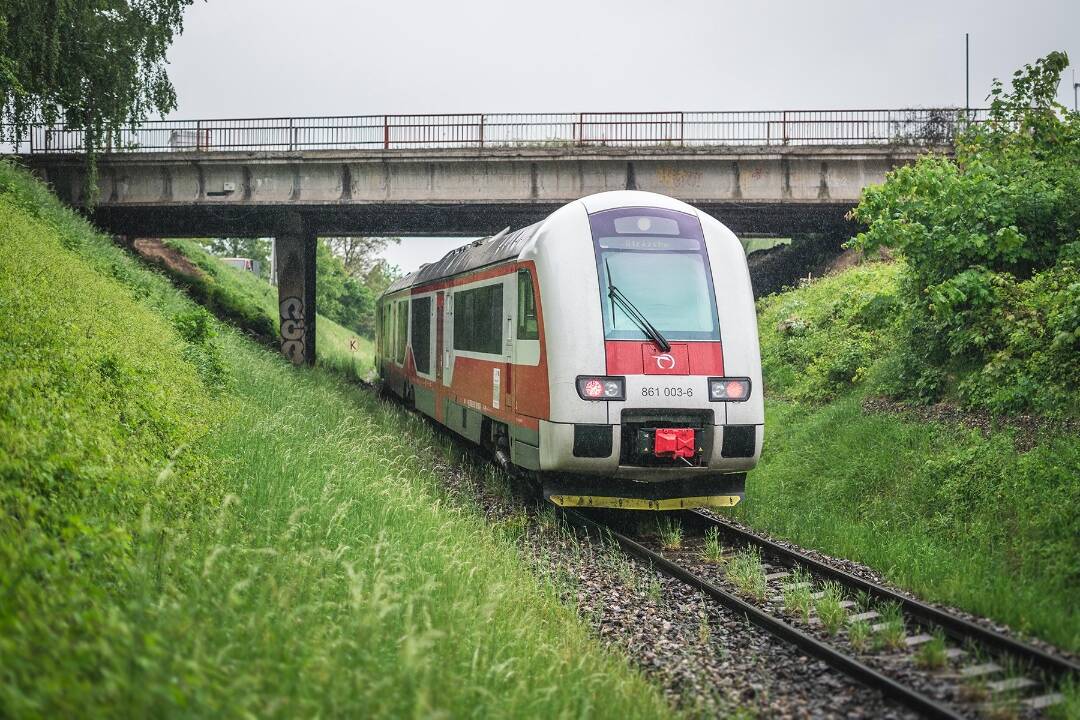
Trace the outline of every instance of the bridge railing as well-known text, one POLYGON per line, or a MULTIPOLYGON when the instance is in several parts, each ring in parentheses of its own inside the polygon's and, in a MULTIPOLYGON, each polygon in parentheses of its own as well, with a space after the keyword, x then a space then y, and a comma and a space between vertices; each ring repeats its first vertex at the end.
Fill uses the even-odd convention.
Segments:
MULTIPOLYGON (((748 111, 695 112, 644 112, 378 115, 278 118, 148 121, 116 131, 103 138, 103 152, 282 151, 329 149, 392 149, 595 146, 624 147, 647 146, 740 146, 882 144, 949 144, 966 124, 986 120, 987 111, 950 108, 927 109, 748 111)), ((83 131, 59 125, 35 125, 30 128, 19 151, 34 153, 76 153, 84 151, 83 131)))

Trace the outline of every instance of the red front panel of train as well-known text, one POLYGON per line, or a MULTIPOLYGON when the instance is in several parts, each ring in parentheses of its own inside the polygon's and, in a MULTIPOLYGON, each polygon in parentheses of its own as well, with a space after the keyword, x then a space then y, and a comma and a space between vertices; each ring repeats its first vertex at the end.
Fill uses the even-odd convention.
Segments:
POLYGON ((722 376, 724 372, 722 347, 720 342, 690 342, 684 343, 672 342, 669 352, 662 352, 653 342, 631 341, 606 341, 607 375, 691 375, 722 376))

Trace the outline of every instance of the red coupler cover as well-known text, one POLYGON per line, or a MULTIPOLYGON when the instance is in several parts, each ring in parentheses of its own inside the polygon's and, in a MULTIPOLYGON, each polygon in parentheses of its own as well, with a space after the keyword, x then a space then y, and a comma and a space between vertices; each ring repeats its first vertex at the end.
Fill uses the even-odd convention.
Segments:
POLYGON ((695 430, 691 428, 660 428, 655 430, 654 454, 659 457, 684 457, 689 458, 695 456, 695 430))

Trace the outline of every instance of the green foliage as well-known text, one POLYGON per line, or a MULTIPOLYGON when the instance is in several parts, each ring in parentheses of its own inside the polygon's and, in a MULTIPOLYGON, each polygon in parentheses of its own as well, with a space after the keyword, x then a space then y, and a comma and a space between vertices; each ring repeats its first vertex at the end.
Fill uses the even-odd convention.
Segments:
MULTIPOLYGON (((17 133, 33 122, 63 120, 69 128, 81 130, 90 168, 86 189, 97 192, 93 160, 95 152, 110 141, 110 134, 129 122, 137 121, 152 112, 164 114, 176 107, 175 91, 166 74, 166 53, 174 37, 182 31, 182 13, 193 0, 67 0, 63 2, 42 2, 38 0, 7 0, 0 8, 0 133, 4 122, 12 126, 10 132, 17 133)), ((92 194, 86 197, 91 204, 95 199, 92 194)))
POLYGON ((715 527, 711 527, 706 530, 704 538, 704 544, 701 556, 705 561, 713 563, 722 563, 724 560, 724 548, 721 541, 719 529, 715 527))
POLYGON ((675 550, 680 549, 682 545, 683 531, 681 524, 679 521, 667 516, 659 518, 657 528, 661 543, 662 549, 675 550))
POLYGON ((830 635, 835 635, 844 625, 847 615, 846 611, 841 604, 844 600, 843 587, 833 582, 826 582, 822 589, 823 595, 814 601, 814 606, 823 629, 830 635))
POLYGON ((915 661, 918 666, 925 669, 936 670, 944 668, 948 662, 947 645, 944 633, 939 630, 934 632, 933 638, 929 641, 920 645, 916 653, 915 661))
POLYGON ((903 270, 902 265, 879 263, 863 264, 840 274, 826 277, 800 289, 763 298, 758 304, 760 339, 763 369, 769 391, 800 400, 825 401, 865 381, 871 370, 897 341, 897 317, 900 305, 897 282, 903 270))
POLYGON ((765 571, 761 556, 760 549, 756 547, 748 547, 738 551, 726 565, 725 572, 728 579, 743 593, 760 600, 764 600, 767 592, 767 582, 765 576, 765 571))
POLYGON ((1054 99, 1060 74, 1069 61, 1063 53, 1053 53, 1016 73, 1009 93, 995 80, 990 122, 971 128, 957 140, 956 160, 932 155, 892 172, 884 185, 868 188, 853 215, 868 227, 853 244, 866 251, 886 246, 903 254, 907 270, 900 287, 903 301, 899 351, 892 364, 893 392, 916 390, 918 396, 930 402, 954 391, 964 403, 1001 412, 1034 411, 1047 416, 1080 417, 1080 317, 1075 309, 1080 295, 1080 202, 1080 116, 1057 105, 1054 99))
MULTIPOLYGON (((176 282, 187 289, 194 298, 222 317, 237 325, 253 336, 272 345, 277 345, 278 309, 277 289, 249 272, 225 265, 206 251, 202 244, 194 240, 168 240, 168 246, 180 253, 200 269, 207 277, 196 288, 184 277, 177 278, 176 282), (207 293, 212 293, 216 296, 208 300, 207 293)), ((372 343, 367 339, 356 335, 319 312, 316 322, 318 364, 335 368, 348 376, 363 379, 370 373, 373 356, 372 343)))
POLYGON ((133 260, 9 165, 0 163, 0 304, 10 315, 0 332, 0 621, 0 715, 18 717, 130 715, 141 717, 410 717, 653 717, 669 713, 664 700, 618 657, 603 650, 552 589, 539 584, 513 548, 514 539, 442 492, 439 467, 451 455, 428 426, 332 374, 316 370, 299 372, 198 308, 162 276, 133 260), (214 390, 185 351, 214 346, 231 382, 214 390))
POLYGON ((859 392, 825 405, 796 404, 771 398, 766 401, 767 445, 758 466, 748 478, 746 499, 734 513, 751 525, 797 543, 875 567, 891 581, 924 597, 999 620, 1070 650, 1080 649, 1080 617, 1075 612, 1075 589, 1080 583, 1080 482, 1080 446, 1074 434, 1044 432, 1036 446, 1019 454, 1011 431, 999 431, 989 436, 951 424, 907 420, 889 414, 865 414, 859 392))
POLYGON ((371 338, 374 334, 374 319, 376 295, 361 281, 349 276, 342 260, 332 252, 326 240, 320 239, 317 250, 317 271, 316 302, 320 313, 363 336, 371 338))

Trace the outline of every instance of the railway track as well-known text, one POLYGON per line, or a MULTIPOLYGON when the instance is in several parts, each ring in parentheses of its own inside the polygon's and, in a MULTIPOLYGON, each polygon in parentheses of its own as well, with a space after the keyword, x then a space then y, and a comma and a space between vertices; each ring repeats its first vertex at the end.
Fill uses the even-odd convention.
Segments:
POLYGON ((726 588, 728 583, 713 574, 694 570, 691 563, 677 563, 649 545, 577 511, 562 510, 568 522, 614 540, 625 551, 740 614, 769 633, 924 716, 934 718, 961 718, 982 715, 1031 716, 1064 701, 1057 688, 1064 679, 1080 677, 1078 664, 906 596, 712 516, 691 510, 671 514, 684 526, 711 530, 741 549, 754 548, 762 557, 763 597, 753 598, 726 588), (838 637, 824 637, 821 620, 811 613, 801 616, 783 609, 786 593, 805 585, 806 595, 817 600, 826 593, 824 587, 842 588, 846 596, 860 598, 860 603, 849 599, 839 603, 845 612, 843 627, 862 622, 874 633, 883 632, 884 619, 878 608, 889 607, 903 619, 900 634, 893 632, 893 650, 883 664, 872 657, 841 649, 847 643, 838 637), (912 660, 928 642, 941 645, 944 638, 947 644, 940 649, 947 666, 933 673, 917 670, 912 660))

